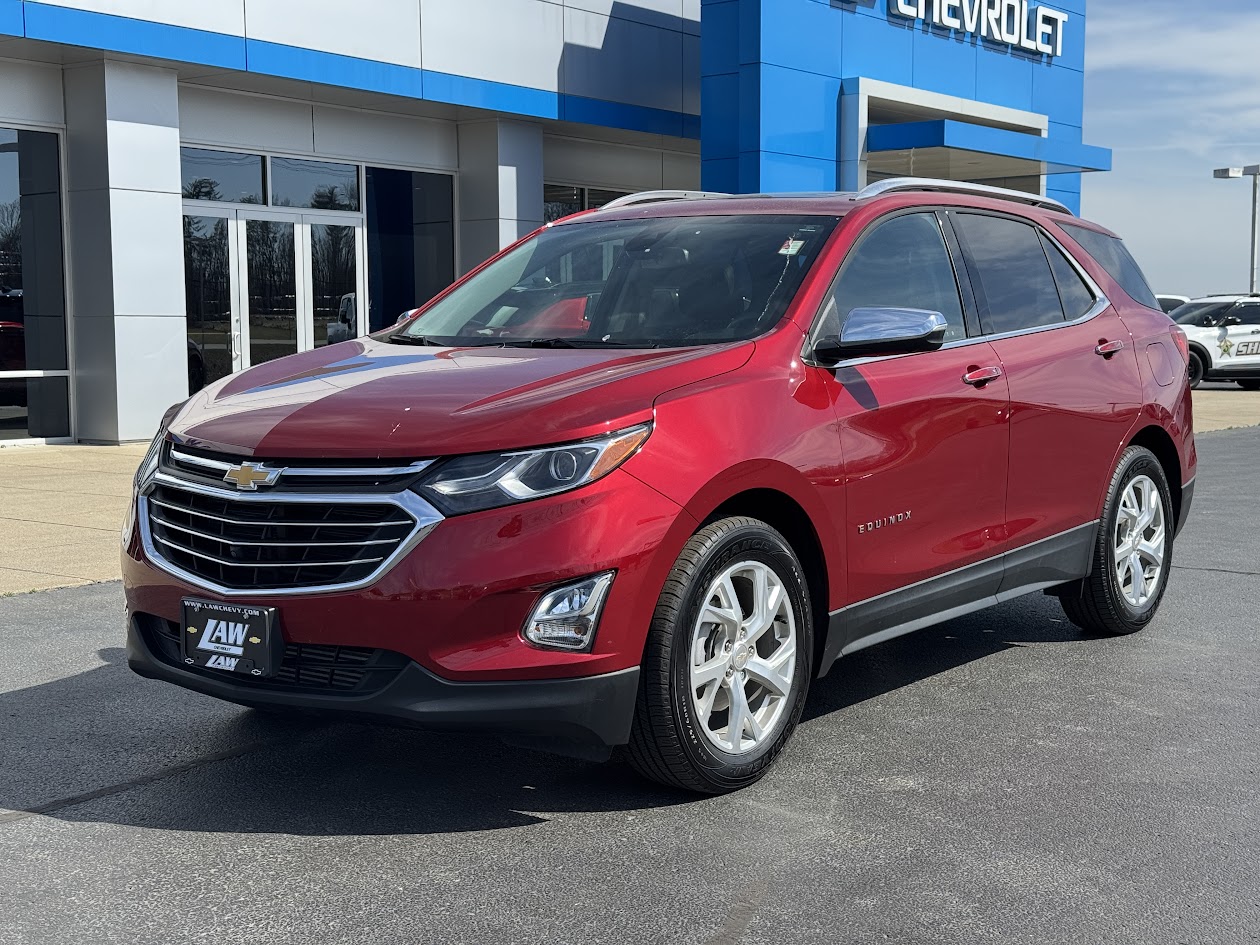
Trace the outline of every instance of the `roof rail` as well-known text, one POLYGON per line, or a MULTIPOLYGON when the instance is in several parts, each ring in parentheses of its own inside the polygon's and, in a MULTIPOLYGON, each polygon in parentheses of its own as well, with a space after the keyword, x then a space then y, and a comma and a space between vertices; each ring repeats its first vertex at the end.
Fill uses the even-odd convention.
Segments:
POLYGON ((629 194, 615 199, 598 208, 604 210, 632 206, 637 204, 676 200, 722 197, 730 196, 729 194, 713 192, 672 190, 657 190, 629 194))
POLYGON ((929 191, 987 196, 1056 211, 1075 216, 1072 210, 1062 203, 1051 198, 1014 190, 975 183, 926 178, 900 177, 880 181, 869 185, 856 195, 856 199, 867 199, 890 193, 913 191, 929 191))

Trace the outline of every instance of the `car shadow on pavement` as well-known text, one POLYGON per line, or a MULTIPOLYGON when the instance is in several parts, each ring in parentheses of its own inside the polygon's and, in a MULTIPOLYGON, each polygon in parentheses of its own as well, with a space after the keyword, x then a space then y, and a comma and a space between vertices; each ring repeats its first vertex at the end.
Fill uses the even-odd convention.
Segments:
MULTIPOLYGON (((119 648, 100 651, 102 666, 68 677, 0 695, 0 809, 0 823, 39 814, 73 822, 112 823, 159 830, 337 836, 441 834, 528 826, 582 812, 623 817, 627 812, 699 802, 703 799, 646 782, 621 762, 597 764, 536 752, 487 737, 270 716, 132 675, 119 648)), ((1053 604, 1035 598, 955 621, 848 656, 813 687, 804 718, 815 719, 1024 643, 1084 641, 1053 604)))

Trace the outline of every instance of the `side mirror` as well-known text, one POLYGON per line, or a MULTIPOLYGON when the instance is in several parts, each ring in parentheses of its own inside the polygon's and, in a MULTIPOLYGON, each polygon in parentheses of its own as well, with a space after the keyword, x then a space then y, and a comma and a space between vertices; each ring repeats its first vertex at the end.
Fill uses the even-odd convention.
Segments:
POLYGON ((850 358, 937 350, 943 345, 949 324, 941 313, 924 310, 889 307, 854 308, 850 313, 839 336, 824 336, 814 344, 814 356, 822 362, 836 362, 850 358))
POLYGON ((1240 325, 1242 322, 1240 316, 1226 316, 1219 322, 1219 327, 1230 327, 1240 325))

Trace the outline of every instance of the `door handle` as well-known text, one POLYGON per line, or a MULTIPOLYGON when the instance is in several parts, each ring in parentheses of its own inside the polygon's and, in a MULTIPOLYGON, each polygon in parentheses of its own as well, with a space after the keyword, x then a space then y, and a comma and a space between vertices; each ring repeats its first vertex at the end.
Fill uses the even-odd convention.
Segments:
POLYGON ((232 352, 232 356, 234 359, 240 356, 241 352, 241 334, 239 331, 231 332, 232 352))
POLYGON ((1125 348, 1125 341, 1117 339, 1112 341, 1101 341, 1094 350, 1096 354, 1105 358, 1109 358, 1125 348))
POLYGON ((979 387, 1002 376, 1002 369, 997 366, 986 366, 988 367, 976 368, 963 375, 962 380, 969 385, 979 387))

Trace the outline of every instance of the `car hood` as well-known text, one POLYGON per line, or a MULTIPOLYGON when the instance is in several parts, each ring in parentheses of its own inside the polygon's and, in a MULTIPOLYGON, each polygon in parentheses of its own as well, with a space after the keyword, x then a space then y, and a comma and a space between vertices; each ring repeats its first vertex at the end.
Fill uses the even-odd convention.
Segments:
POLYGON ((220 381, 191 398, 172 422, 171 433, 179 443, 242 455, 279 458, 338 457, 427 457, 544 445, 588 437, 650 419, 654 400, 664 392, 736 369, 747 361, 755 345, 749 342, 678 349, 640 350, 596 349, 538 349, 487 347, 413 347, 362 338, 266 363, 220 381))

